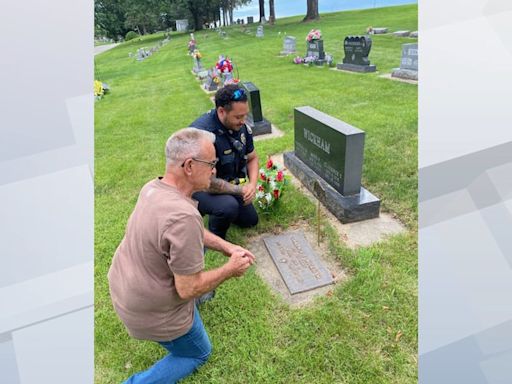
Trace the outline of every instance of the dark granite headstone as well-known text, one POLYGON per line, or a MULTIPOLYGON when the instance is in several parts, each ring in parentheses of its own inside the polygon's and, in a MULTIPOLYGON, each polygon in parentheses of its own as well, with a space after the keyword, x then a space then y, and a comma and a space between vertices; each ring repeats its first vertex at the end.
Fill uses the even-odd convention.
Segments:
POLYGON ((209 69, 204 83, 203 86, 206 91, 211 92, 216 91, 218 88, 218 84, 214 81, 214 77, 213 70, 209 69))
POLYGON ((241 84, 243 88, 244 88, 248 95, 250 112, 246 120, 246 125, 250 127, 254 136, 262 134, 271 133, 272 129, 271 124, 268 120, 264 119, 262 112, 261 101, 259 89, 251 82, 242 82, 241 84))
POLYGON ((264 237, 263 241, 284 281, 292 295, 298 293, 306 291, 333 283, 333 279, 331 274, 323 264, 306 239, 302 231, 295 231, 283 235, 264 237))
POLYGON ((411 80, 418 80, 418 43, 413 43, 409 44, 402 44, 402 55, 401 59, 400 68, 395 69, 392 73, 392 77, 394 77, 411 80))
POLYGON ((295 120, 295 152, 288 152, 284 154, 285 165, 327 208, 343 223, 379 217, 380 200, 361 186, 364 144, 364 132, 342 121, 332 117, 309 106, 295 108, 294 112, 295 120), (319 194, 320 189, 325 193, 319 194))
POLYGON ((337 69, 359 72, 372 72, 376 71, 376 66, 370 64, 368 57, 371 49, 372 41, 370 37, 366 36, 347 36, 344 40, 344 50, 345 56, 342 63, 337 63, 337 69))
POLYGON ((247 24, 251 24, 254 23, 254 18, 252 16, 248 16, 247 19, 247 24))
POLYGON ((317 59, 313 62, 318 65, 323 65, 325 62, 325 53, 323 45, 323 41, 322 39, 319 39, 315 40, 307 41, 306 44, 307 48, 306 53, 306 57, 314 57, 317 59))

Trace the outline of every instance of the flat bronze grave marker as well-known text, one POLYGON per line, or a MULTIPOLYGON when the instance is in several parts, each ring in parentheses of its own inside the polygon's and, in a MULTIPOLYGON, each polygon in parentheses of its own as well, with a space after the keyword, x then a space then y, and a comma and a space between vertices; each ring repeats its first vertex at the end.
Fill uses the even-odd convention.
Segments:
POLYGON ((263 241, 284 281, 289 290, 292 295, 298 293, 306 291, 333 283, 333 279, 331 274, 326 268, 309 244, 305 237, 303 232, 299 230, 276 236, 263 237, 263 241))

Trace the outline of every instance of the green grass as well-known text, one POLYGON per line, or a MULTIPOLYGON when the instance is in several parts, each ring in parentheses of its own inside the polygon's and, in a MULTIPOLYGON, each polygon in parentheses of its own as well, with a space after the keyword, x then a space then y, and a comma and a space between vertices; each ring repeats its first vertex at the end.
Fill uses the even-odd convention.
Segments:
MULTIPOLYGON (((369 247, 352 250, 343 245, 332 228, 327 227, 325 241, 329 241, 330 251, 349 272, 350 280, 333 288, 333 295, 320 298, 306 309, 291 309, 251 270, 244 278, 229 280, 219 288, 215 300, 202 307, 201 313, 214 348, 212 358, 199 372, 184 381, 188 383, 415 383, 417 377, 417 86, 380 78, 377 74, 355 74, 291 64, 291 58, 276 57, 282 49, 283 33, 296 36, 300 54, 306 33, 313 27, 322 29, 326 51, 341 61, 343 37, 350 34, 361 34, 369 25, 412 30, 417 30, 417 5, 325 14, 319 22, 303 24, 300 17, 280 19, 274 27, 266 26, 264 40, 241 33, 239 27, 227 28, 228 38, 222 41, 213 30, 195 33, 205 66, 212 66, 220 53, 233 57, 242 80, 253 81, 260 89, 265 117, 286 133, 283 138, 255 142, 261 162, 269 155, 293 149, 293 107, 309 105, 366 131, 363 184, 382 200, 382 210, 393 214, 406 225, 408 232, 369 247)), ((133 373, 146 368, 164 354, 154 343, 131 340, 112 310, 106 277, 113 253, 124 235, 125 226, 141 187, 147 180, 162 174, 164 167, 164 143, 171 133, 187 125, 213 105, 190 72, 193 60, 186 54, 187 34, 173 34, 171 42, 145 61, 137 62, 127 56, 138 48, 155 46, 164 36, 154 35, 126 43, 95 57, 95 78, 109 84, 111 92, 95 105, 95 190, 96 196, 95 235, 95 307, 96 383, 119 383, 133 373)), ((228 237, 234 242, 246 244, 247 236, 269 232, 314 217, 315 205, 291 186, 275 215, 262 217, 258 227, 243 231, 233 227, 228 237)), ((402 44, 411 40, 387 35, 374 37, 370 59, 382 75, 399 65, 402 44)), ((209 251, 206 258, 208 268, 222 264, 225 257, 209 251)))

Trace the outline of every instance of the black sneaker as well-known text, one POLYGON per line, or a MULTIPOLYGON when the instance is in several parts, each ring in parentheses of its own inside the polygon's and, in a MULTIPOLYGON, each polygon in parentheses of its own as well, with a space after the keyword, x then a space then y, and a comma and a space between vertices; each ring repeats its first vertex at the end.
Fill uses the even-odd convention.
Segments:
POLYGON ((215 290, 213 290, 204 294, 198 298, 195 299, 195 305, 198 306, 203 304, 208 301, 212 300, 215 296, 215 290))

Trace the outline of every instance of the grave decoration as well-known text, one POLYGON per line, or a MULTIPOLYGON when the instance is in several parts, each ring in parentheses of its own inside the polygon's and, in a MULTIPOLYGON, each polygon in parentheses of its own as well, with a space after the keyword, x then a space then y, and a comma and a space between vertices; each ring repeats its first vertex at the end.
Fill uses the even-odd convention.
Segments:
POLYGON ((265 167, 260 169, 256 195, 256 200, 259 208, 265 212, 270 212, 273 208, 281 199, 286 182, 284 168, 280 165, 273 162, 271 158, 268 158, 265 167))
POLYGON ((188 43, 188 50, 190 55, 194 54, 193 53, 197 48, 196 41, 195 39, 191 39, 188 43))
POLYGON ((196 49, 192 54, 193 59, 194 63, 193 67, 193 71, 196 75, 200 72, 204 71, 204 69, 201 62, 202 55, 198 49, 196 49))
POLYGON ((306 37, 306 54, 303 58, 296 57, 292 60, 296 64, 305 63, 303 64, 316 65, 320 66, 325 64, 325 55, 321 31, 317 29, 312 29, 306 37))
POLYGON ((94 80, 94 94, 95 100, 99 100, 106 94, 110 91, 110 89, 108 85, 98 80, 94 80))
POLYGON ((222 83, 222 85, 224 85, 232 83, 238 83, 240 79, 237 79, 233 78, 233 66, 231 60, 228 59, 230 58, 225 57, 221 55, 220 54, 218 62, 216 63, 215 67, 221 75, 222 83))
POLYGON ((284 164, 287 169, 298 178, 313 195, 343 223, 359 221, 379 217, 380 200, 361 185, 363 161, 365 132, 344 122, 308 106, 294 108, 294 127, 295 151, 284 153, 284 164))
POLYGON ((337 63, 337 69, 358 72, 376 72, 376 66, 370 64, 368 57, 371 49, 372 41, 369 36, 364 35, 362 36, 347 36, 344 40, 344 50, 345 56, 342 63, 337 63))

